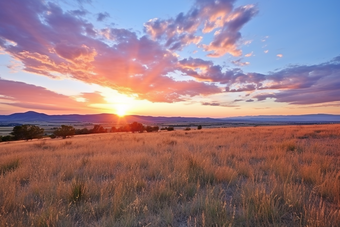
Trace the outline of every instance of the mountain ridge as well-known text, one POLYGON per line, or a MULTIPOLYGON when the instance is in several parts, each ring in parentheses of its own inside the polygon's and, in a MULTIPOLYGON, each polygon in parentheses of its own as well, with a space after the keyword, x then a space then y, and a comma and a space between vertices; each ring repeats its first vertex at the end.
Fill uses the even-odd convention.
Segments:
MULTIPOLYGON (((28 111, 24 113, 15 113, 8 115, 0 115, 0 122, 28 122, 26 121, 32 122, 36 121, 57 122, 94 122, 98 123, 109 122, 117 122, 123 119, 118 116, 114 114, 105 113, 97 114, 76 114, 54 115, 48 115, 44 113, 40 113, 32 111, 28 111)), ((137 121, 143 123, 156 123, 174 121, 185 122, 189 121, 193 122, 200 121, 219 122, 224 120, 212 118, 183 117, 166 117, 160 116, 156 117, 152 116, 128 115, 124 117, 124 121, 130 122, 137 121)))
MULTIPOLYGON (((153 123, 176 122, 213 122, 218 123, 239 121, 252 122, 340 122, 340 115, 319 113, 321 114, 290 115, 268 115, 246 116, 219 118, 212 118, 206 117, 202 118, 198 117, 172 117, 156 116, 128 115, 123 118, 127 122, 131 122, 135 121, 143 123, 153 123)), ((114 114, 105 113, 97 114, 72 114, 54 115, 50 115, 33 111, 29 111, 22 113, 15 113, 8 115, 0 115, 0 122, 4 123, 13 122, 35 122, 39 121, 50 122, 90 122, 95 123, 114 122, 118 122, 123 119, 114 114)))

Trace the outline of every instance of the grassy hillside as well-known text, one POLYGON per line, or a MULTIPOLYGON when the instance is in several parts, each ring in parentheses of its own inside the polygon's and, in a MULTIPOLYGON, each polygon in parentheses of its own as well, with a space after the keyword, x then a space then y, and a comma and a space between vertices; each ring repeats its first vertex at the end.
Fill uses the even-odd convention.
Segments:
POLYGON ((281 126, 214 129, 152 133, 120 133, 80 136, 68 139, 42 140, 28 142, 20 141, 0 144, 0 227, 5 226, 339 226, 340 219, 340 125, 314 125, 312 126, 281 126))

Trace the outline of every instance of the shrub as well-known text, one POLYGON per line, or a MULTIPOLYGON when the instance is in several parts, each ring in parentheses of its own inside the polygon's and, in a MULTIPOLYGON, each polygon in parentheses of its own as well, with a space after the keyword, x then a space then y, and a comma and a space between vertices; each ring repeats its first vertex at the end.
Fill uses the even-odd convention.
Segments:
POLYGON ((75 132, 76 135, 81 134, 89 134, 90 132, 91 131, 86 128, 82 128, 84 129, 76 129, 75 132))
POLYGON ((144 128, 143 124, 136 122, 134 122, 130 124, 130 131, 135 132, 135 131, 142 132, 146 129, 144 128))
POLYGON ((197 129, 200 130, 202 129, 202 126, 200 125, 198 125, 197 129))
POLYGON ((154 127, 150 126, 146 126, 145 129, 147 132, 156 132, 160 129, 159 128, 158 126, 152 126, 154 127))
POLYGON ((6 135, 8 136, 4 136, 1 138, 1 142, 6 142, 15 140, 14 139, 14 137, 10 135, 6 135))
POLYGON ((167 126, 167 131, 173 131, 174 129, 174 127, 170 126, 168 128, 167 126))
POLYGON ((107 131, 108 130, 104 129, 104 127, 100 125, 94 125, 94 127, 91 131, 90 129, 90 133, 106 133, 107 131))
POLYGON ((111 126, 110 132, 116 132, 117 130, 117 128, 113 126, 112 128, 111 126))
POLYGON ((64 140, 66 137, 70 137, 74 135, 75 133, 75 128, 72 126, 62 125, 61 127, 56 129, 53 134, 56 136, 54 137, 62 137, 64 140))
POLYGON ((23 140, 23 139, 27 140, 31 140, 37 138, 42 138, 44 134, 44 129, 39 127, 35 125, 19 125, 21 126, 16 126, 14 127, 12 132, 10 134, 14 136, 14 140, 23 140))
POLYGON ((183 130, 187 131, 190 131, 191 129, 192 128, 188 127, 183 130))

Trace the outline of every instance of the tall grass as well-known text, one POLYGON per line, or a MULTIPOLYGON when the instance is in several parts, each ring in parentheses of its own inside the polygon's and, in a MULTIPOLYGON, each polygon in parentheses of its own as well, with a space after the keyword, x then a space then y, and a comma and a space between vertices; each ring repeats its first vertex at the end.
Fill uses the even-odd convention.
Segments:
POLYGON ((79 136, 65 140, 44 140, 28 142, 12 142, 0 145, 0 227, 5 226, 340 226, 340 125, 317 125, 315 126, 281 126, 210 129, 153 133, 119 133, 79 136))

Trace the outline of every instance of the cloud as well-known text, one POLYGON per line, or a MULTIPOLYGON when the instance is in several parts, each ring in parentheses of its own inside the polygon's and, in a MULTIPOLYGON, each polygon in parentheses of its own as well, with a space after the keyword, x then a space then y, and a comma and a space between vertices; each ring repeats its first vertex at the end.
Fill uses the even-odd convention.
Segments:
POLYGON ((284 57, 283 56, 282 54, 277 54, 276 56, 280 58, 284 57))
POLYGON ((231 92, 241 92, 248 91, 252 91, 256 90, 256 85, 254 84, 246 84, 248 85, 244 85, 244 86, 231 89, 230 88, 226 88, 226 91, 231 92))
POLYGON ((200 104, 207 106, 219 106, 222 104, 215 102, 203 102, 200 104))
POLYGON ((232 103, 226 103, 214 101, 212 102, 201 102, 202 105, 207 106, 213 106, 228 107, 237 107, 239 106, 232 103))
MULTIPOLYGON (((9 3, 5 1, 0 1, 0 7, 3 11, 0 16, 0 46, 13 57, 22 62, 25 71, 40 74, 54 78, 60 75, 66 76, 89 83, 93 83, 114 89, 124 94, 133 95, 140 99, 147 99, 154 102, 172 102, 181 101, 197 95, 206 95, 220 93, 221 89, 213 84, 195 81, 175 81, 166 75, 175 72, 178 67, 178 58, 158 42, 151 39, 147 36, 138 37, 136 33, 126 29, 108 28, 100 30, 94 28, 94 26, 78 15, 74 16, 71 11, 64 11, 52 2, 45 3, 41 1, 27 0, 27 4, 23 4, 18 0, 14 0, 9 3)), ((190 35, 181 36, 185 41, 194 37, 190 35)))
POLYGON ((274 98, 276 102, 283 102, 291 104, 314 104, 340 101, 340 65, 339 56, 331 61, 317 65, 305 66, 293 66, 270 74, 266 76, 266 79, 271 82, 261 88, 262 90, 275 89, 279 90, 279 92, 273 93, 262 93, 253 97, 261 101, 267 98, 274 98))
POLYGON ((242 62, 241 63, 242 59, 237 59, 239 60, 235 60, 231 61, 231 63, 237 66, 245 66, 251 64, 248 62, 242 62))
POLYGON ((106 103, 106 102, 104 98, 105 97, 100 94, 101 93, 95 92, 90 92, 92 93, 88 92, 90 93, 82 93, 80 97, 84 99, 84 101, 91 104, 95 103, 98 104, 102 103, 106 103))
POLYGON ((269 51, 270 50, 266 50, 263 52, 267 54, 269 51))
POLYGON ((1 104, 31 109, 48 110, 71 110, 75 111, 87 109, 89 108, 85 105, 76 101, 69 97, 61 94, 56 93, 45 88, 21 82, 6 80, 0 78, 0 100, 1 104))
POLYGON ((103 13, 98 13, 97 16, 97 21, 101 21, 100 22, 104 20, 109 17, 110 17, 109 13, 105 12, 103 13))
POLYGON ((181 50, 186 46, 190 44, 195 44, 199 47, 208 52, 208 56, 213 57, 219 57, 228 53, 234 56, 241 56, 241 50, 236 46, 241 37, 240 28, 246 23, 258 12, 254 5, 248 5, 236 8, 233 7, 234 0, 222 0, 218 1, 210 0, 196 0, 194 6, 186 13, 179 13, 176 18, 172 18, 165 20, 156 18, 150 20, 144 24, 146 32, 155 40, 164 41, 166 47, 174 51, 181 50), (202 36, 196 35, 200 32, 207 33, 214 33, 212 42, 208 44, 199 44, 202 40, 202 36))
MULTIPOLYGON (((245 72, 239 68, 225 68, 212 62, 198 58, 181 58, 173 52, 193 43, 207 52, 210 57, 217 57, 228 53, 236 57, 242 54, 237 44, 241 39, 240 28, 257 14, 257 8, 251 5, 234 8, 234 0, 196 0, 192 8, 186 13, 179 13, 177 17, 165 20, 153 19, 144 24, 146 34, 138 35, 132 30, 108 27, 101 29, 97 29, 85 19, 87 12, 64 11, 52 2, 33 0, 26 0, 24 4, 19 0, 0 1, 0 48, 21 63, 25 71, 35 73, 53 78, 68 77, 88 83, 111 88, 121 93, 154 102, 176 102, 188 100, 196 96, 204 96, 221 93, 246 92, 251 99, 262 100, 272 97, 275 101, 293 104, 307 104, 333 102, 339 101, 340 56, 332 61, 316 65, 290 66, 281 70, 267 73, 245 72), (212 42, 207 44, 202 43, 200 33, 212 33, 212 42), (179 81, 168 76, 172 74, 190 76, 191 80, 179 81)), ((39 105, 39 98, 27 100, 25 96, 7 92, 3 95, 16 99, 11 105, 39 105)), ((81 95, 84 100, 98 101, 103 100, 99 93, 81 95)), ((54 94, 50 94, 61 107, 63 99, 66 103, 72 103, 70 98, 54 94)), ((232 62, 238 66, 248 64, 239 59, 232 62)), ((42 105, 47 107, 52 103, 42 98, 42 105)), ((82 107, 86 104, 73 101, 73 105, 82 107)), ((81 1, 86 4, 92 1, 81 1)), ((32 90, 44 89, 38 87, 32 90)))
POLYGON ((253 52, 249 52, 251 53, 245 54, 245 57, 251 57, 253 54, 253 52))
POLYGON ((210 61, 205 61, 201 59, 193 58, 184 59, 180 61, 181 71, 195 78, 200 81, 208 81, 222 84, 226 84, 225 92, 247 92, 264 91, 268 90, 271 91, 276 90, 276 92, 263 92, 253 96, 259 101, 264 100, 267 98, 273 98, 278 102, 284 102, 292 104, 308 104, 340 101, 340 76, 340 58, 336 57, 331 61, 315 65, 293 65, 281 70, 265 74, 255 73, 245 73, 240 69, 230 69, 226 70, 210 61))

